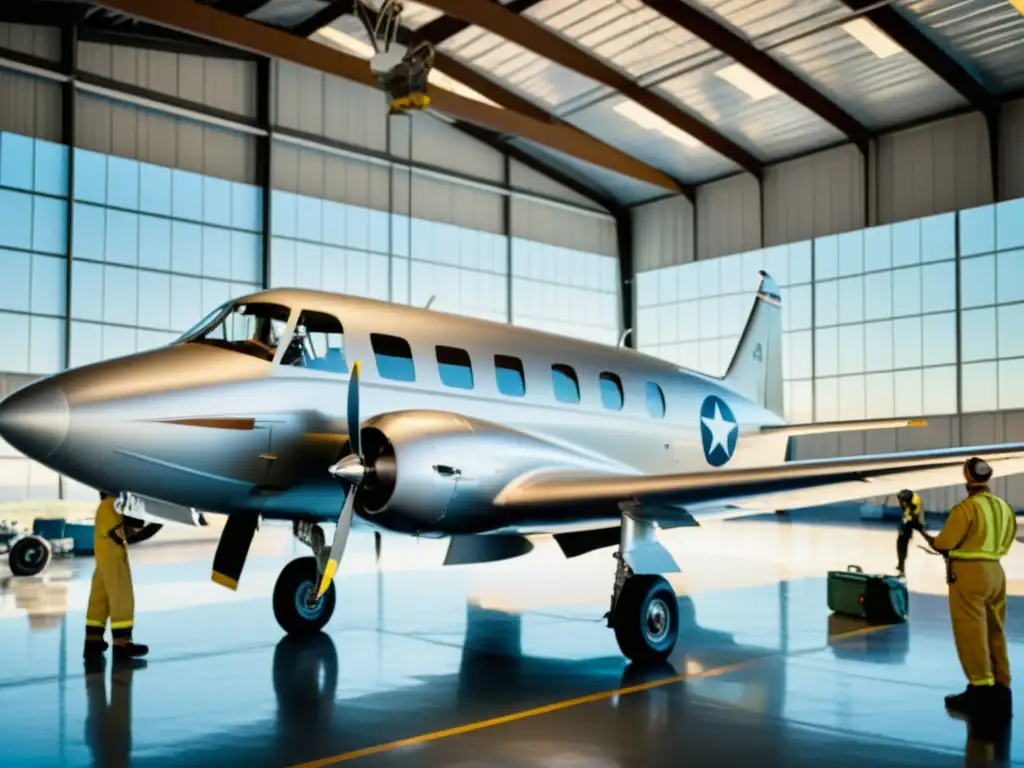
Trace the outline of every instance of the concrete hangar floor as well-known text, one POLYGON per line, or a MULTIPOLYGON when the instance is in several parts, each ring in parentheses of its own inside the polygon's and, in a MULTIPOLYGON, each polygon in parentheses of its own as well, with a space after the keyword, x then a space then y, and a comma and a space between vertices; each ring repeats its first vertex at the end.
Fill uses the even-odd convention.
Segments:
MULTIPOLYGON (((610 549, 565 562, 552 545, 507 563, 442 569, 443 543, 387 536, 379 569, 374 566, 372 536, 356 529, 338 584, 338 607, 326 633, 312 641, 283 640, 268 599, 281 566, 300 553, 287 528, 266 527, 258 534, 237 594, 208 581, 216 531, 204 530, 199 541, 157 537, 133 549, 138 614, 136 636, 152 648, 146 667, 122 667, 108 660, 104 672, 87 674, 80 656, 92 559, 55 560, 40 578, 0 578, 0 766, 323 766, 336 764, 442 766, 725 766, 954 765, 1024 761, 1024 716, 1017 717, 1008 741, 994 745, 972 739, 965 724, 946 715, 941 697, 964 687, 948 620, 941 561, 912 549, 908 570, 912 594, 909 625, 878 629, 827 616, 824 572, 856 562, 868 569, 889 570, 895 562, 893 525, 808 523, 799 513, 791 518, 755 519, 662 534, 684 570, 670 578, 680 597, 684 627, 669 669, 640 672, 627 667, 603 621, 613 572, 610 549)), ((1024 547, 1018 547, 1006 561, 1011 593, 1007 628, 1014 668, 1024 671, 1024 547)))

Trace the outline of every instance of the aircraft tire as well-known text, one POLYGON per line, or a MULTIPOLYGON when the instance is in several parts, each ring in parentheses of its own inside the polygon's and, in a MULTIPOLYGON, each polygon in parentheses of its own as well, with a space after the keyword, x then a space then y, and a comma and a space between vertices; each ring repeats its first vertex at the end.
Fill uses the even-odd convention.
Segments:
POLYGON ((33 576, 38 574, 46 568, 52 556, 52 550, 48 541, 39 536, 31 535, 16 540, 9 550, 9 568, 14 576, 33 576))
POLYGON ((273 595, 273 608, 276 619, 283 630, 290 635, 299 636, 308 636, 319 632, 329 621, 335 608, 336 598, 335 585, 332 583, 315 608, 311 609, 304 605, 308 592, 317 590, 318 574, 316 558, 310 556, 293 560, 283 569, 276 582, 273 595))
POLYGON ((627 579, 613 611, 613 625, 617 641, 623 654, 635 664, 656 665, 665 661, 674 649, 679 634, 679 612, 678 601, 673 589, 663 577, 655 575, 639 575, 627 579))

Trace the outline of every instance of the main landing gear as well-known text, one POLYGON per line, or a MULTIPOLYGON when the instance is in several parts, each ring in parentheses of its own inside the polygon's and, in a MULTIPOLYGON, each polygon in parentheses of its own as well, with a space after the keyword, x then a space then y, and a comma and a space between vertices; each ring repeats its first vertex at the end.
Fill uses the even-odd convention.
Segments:
POLYGON ((304 636, 316 634, 329 622, 335 608, 336 592, 333 582, 321 598, 317 599, 316 595, 329 551, 322 528, 315 523, 296 522, 293 529, 295 537, 313 550, 313 555, 295 559, 282 570, 275 585, 273 596, 273 608, 275 617, 282 629, 290 635, 304 636))
POLYGON ((679 571, 673 558, 657 540, 654 523, 640 518, 638 505, 623 505, 621 533, 619 549, 614 554, 617 565, 610 610, 606 617, 623 654, 634 663, 649 665, 665 661, 674 649, 679 634, 679 610, 677 596, 668 581, 658 574, 679 571))

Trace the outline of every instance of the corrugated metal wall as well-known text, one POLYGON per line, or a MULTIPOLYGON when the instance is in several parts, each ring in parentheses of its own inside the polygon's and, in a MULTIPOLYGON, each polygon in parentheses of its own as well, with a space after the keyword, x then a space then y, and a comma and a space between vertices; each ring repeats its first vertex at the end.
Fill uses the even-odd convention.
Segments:
POLYGON ((1012 199, 1024 197, 1024 99, 1004 104, 1001 129, 1000 161, 1002 173, 1000 195, 1002 199, 1012 199))
POLYGON ((510 162, 510 185, 515 189, 527 192, 532 192, 578 205, 598 211, 604 210, 599 204, 540 173, 513 158, 510 162))
POLYGON ((275 81, 271 120, 278 126, 381 152, 387 149, 387 112, 384 93, 376 90, 288 62, 275 61, 273 74, 275 81))
POLYGON ((0 130, 44 139, 56 142, 61 141, 62 107, 61 85, 56 82, 33 77, 5 70, 0 70, 0 130))
POLYGON ((75 144, 82 148, 247 183, 255 183, 255 167, 256 137, 222 128, 169 115, 100 97, 77 93, 75 144))
POLYGON ((274 142, 271 163, 271 184, 274 189, 279 189, 317 198, 358 205, 384 211, 389 211, 389 167, 383 163, 372 163, 353 157, 318 151, 279 140, 274 142))
POLYGON ((123 83, 228 112, 251 117, 256 115, 256 66, 255 62, 225 58, 206 57, 89 42, 81 42, 78 48, 78 65, 80 70, 123 83))
POLYGON ((746 251, 759 248, 761 239, 761 207, 759 185, 754 177, 743 174, 698 187, 697 194, 696 228, 697 232, 696 259, 703 259, 746 251))
POLYGON ((818 153, 767 168, 764 179, 764 226, 765 245, 780 245, 820 236, 858 229, 866 226, 864 219, 865 166, 862 155, 855 146, 849 145, 818 153))
POLYGON ((651 203, 632 209, 633 256, 636 272, 690 262, 694 260, 693 224, 694 206, 683 197, 675 197, 651 203))
POLYGON ((0 22, 0 47, 46 60, 55 62, 60 60, 60 28, 0 22))
MULTIPOLYGON (((794 459, 803 459, 943 448, 964 445, 990 445, 1017 440, 1024 429, 1024 411, 1003 411, 1005 412, 968 414, 958 417, 929 417, 927 427, 842 433, 809 436, 795 439, 794 459)), ((962 487, 954 486, 922 492, 922 497, 927 509, 935 511, 947 509, 964 497, 962 487)), ((993 483, 993 490, 1019 509, 1024 509, 1024 476, 1018 475, 1010 478, 998 479, 993 483)), ((889 503, 895 505, 895 501, 890 498, 889 503)))
POLYGON ((504 194, 420 173, 412 173, 410 190, 410 174, 407 168, 396 167, 393 171, 393 188, 394 212, 404 214, 411 212, 412 217, 453 224, 463 227, 500 234, 505 234, 504 209, 504 194))
POLYGON ((496 183, 504 183, 504 156, 495 149, 428 114, 408 114, 390 117, 390 151, 393 156, 409 160, 411 139, 411 158, 413 162, 453 171, 460 174, 496 183))
POLYGON ((883 224, 992 203, 993 194, 988 134, 984 118, 979 114, 967 114, 881 137, 877 143, 876 165, 877 187, 877 218, 873 223, 883 224))
POLYGON ((610 215, 584 212, 514 196, 511 202, 511 232, 513 236, 587 252, 613 256, 618 254, 616 223, 610 215))

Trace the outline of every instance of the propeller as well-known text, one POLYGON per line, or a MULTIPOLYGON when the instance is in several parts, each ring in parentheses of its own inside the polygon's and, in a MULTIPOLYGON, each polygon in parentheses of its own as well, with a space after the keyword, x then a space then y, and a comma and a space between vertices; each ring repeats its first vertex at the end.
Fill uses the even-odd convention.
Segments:
POLYGON ((354 511, 355 498, 367 471, 361 451, 359 402, 359 388, 360 364, 357 360, 353 366, 348 388, 347 415, 351 453, 330 467, 329 471, 333 477, 349 486, 337 525, 334 537, 316 598, 320 599, 330 586, 343 554, 351 528, 354 511))

